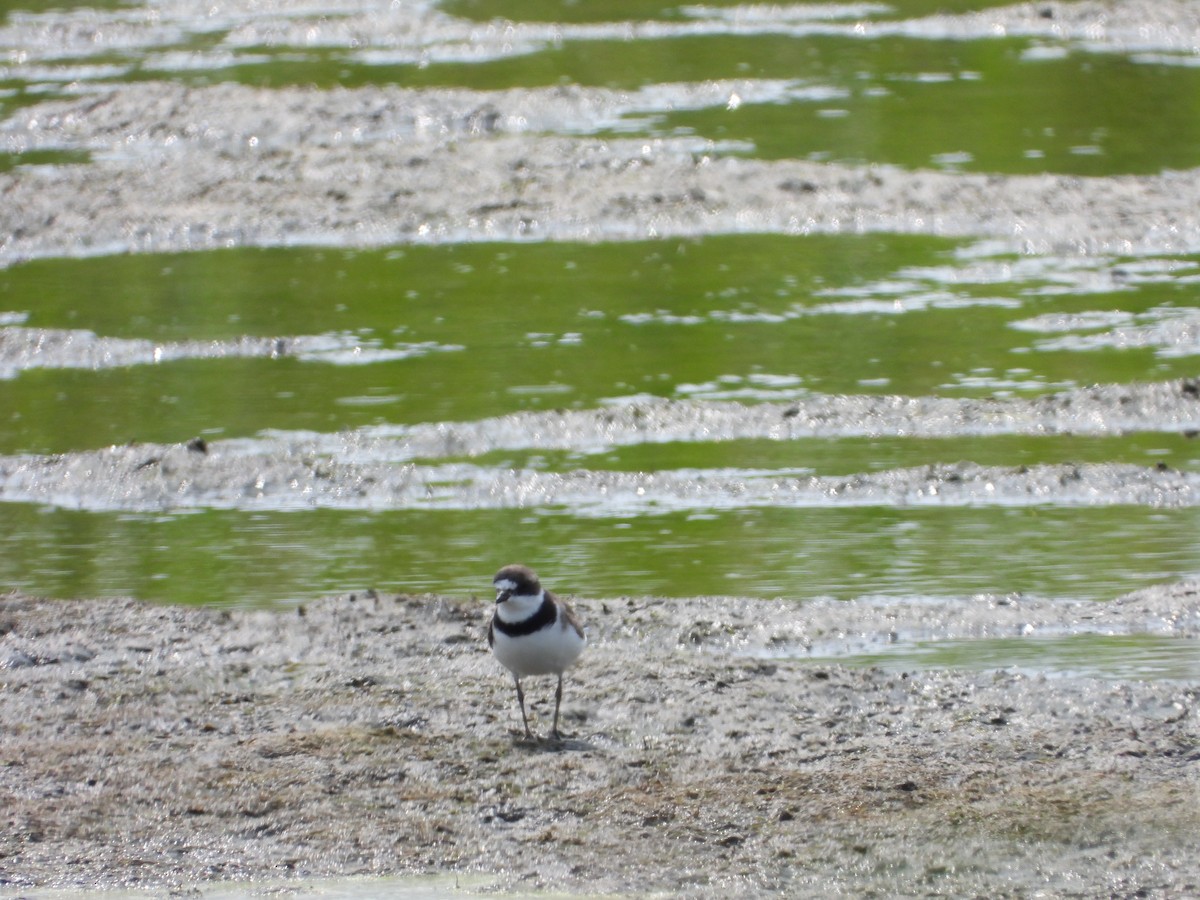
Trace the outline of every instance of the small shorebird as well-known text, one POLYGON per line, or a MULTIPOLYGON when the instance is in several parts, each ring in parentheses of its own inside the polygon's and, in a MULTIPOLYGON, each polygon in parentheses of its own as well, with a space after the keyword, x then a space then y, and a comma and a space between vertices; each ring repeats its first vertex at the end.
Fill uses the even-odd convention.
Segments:
POLYGON ((558 724, 564 671, 578 659, 586 643, 586 634, 568 604, 543 589, 535 572, 523 565, 509 565, 499 570, 492 581, 497 592, 495 611, 488 628, 488 642, 497 660, 513 674, 526 737, 534 740, 527 718, 521 681, 522 676, 558 674, 552 737, 559 740, 558 724))

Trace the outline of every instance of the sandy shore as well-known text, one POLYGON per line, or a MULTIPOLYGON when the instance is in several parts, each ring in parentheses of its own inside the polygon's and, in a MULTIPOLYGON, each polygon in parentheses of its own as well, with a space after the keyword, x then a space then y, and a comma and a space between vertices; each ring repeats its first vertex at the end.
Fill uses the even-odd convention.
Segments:
MULTIPOLYGON (((1043 633, 1151 633, 1195 641, 1200 635, 1200 583, 1147 590, 1101 606, 988 596, 949 602, 798 604, 721 598, 576 600, 593 642, 566 686, 564 744, 523 742, 510 681, 485 649, 487 599, 357 594, 276 613, 163 608, 128 601, 56 602, 11 595, 0 601, 0 806, 0 888, 145 886, 178 888, 216 881, 430 872, 491 873, 507 888, 691 895, 880 893, 1010 896, 1183 896, 1200 890, 1194 839, 1200 820, 1200 726, 1196 683, 1033 675, 1010 670, 889 672, 806 661, 807 647, 833 637, 885 643, 899 632, 944 637, 1043 633)), ((534 680, 527 687, 541 732, 552 707, 551 684, 534 680)))

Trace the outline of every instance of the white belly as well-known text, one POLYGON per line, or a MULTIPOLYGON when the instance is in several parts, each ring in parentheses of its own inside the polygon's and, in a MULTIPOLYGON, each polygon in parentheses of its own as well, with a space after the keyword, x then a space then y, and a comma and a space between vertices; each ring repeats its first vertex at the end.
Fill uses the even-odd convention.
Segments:
POLYGON ((577 660, 585 646, 586 638, 581 636, 571 627, 561 621, 530 635, 511 637, 495 629, 493 651, 499 661, 517 676, 548 674, 560 674, 577 660))

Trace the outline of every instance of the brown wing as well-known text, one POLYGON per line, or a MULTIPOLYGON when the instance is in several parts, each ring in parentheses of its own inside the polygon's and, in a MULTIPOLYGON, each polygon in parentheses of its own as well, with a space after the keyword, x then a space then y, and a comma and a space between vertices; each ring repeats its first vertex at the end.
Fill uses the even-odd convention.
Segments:
POLYGON ((555 597, 563 612, 562 623, 564 628, 569 627, 573 628, 580 638, 586 638, 583 628, 574 611, 568 603, 555 597))
POLYGON ((487 635, 489 648, 494 647, 494 616, 489 621, 488 631, 487 635))

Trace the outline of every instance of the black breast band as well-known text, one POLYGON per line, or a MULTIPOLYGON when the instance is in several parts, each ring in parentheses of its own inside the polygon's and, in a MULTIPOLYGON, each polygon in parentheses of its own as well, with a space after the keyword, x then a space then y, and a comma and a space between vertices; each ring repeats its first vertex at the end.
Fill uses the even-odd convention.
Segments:
POLYGON ((539 609, 532 615, 525 619, 515 622, 507 622, 500 618, 498 614, 493 616, 492 627, 509 637, 516 637, 528 635, 538 631, 555 623, 557 619, 557 608, 555 604, 547 593, 539 609))

